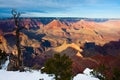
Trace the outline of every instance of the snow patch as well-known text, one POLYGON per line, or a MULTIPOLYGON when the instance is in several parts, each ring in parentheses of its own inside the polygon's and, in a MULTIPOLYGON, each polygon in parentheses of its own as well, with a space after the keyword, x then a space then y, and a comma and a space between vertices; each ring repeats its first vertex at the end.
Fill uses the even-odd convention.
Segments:
POLYGON ((72 79, 74 80, 99 80, 99 79, 89 76, 83 74, 79 74, 72 79))
POLYGON ((0 70, 0 79, 3 80, 37 80, 41 79, 48 80, 52 80, 53 78, 48 76, 47 74, 41 74, 40 71, 27 72, 29 71, 25 72, 14 71, 10 71, 0 70), (6 78, 6 76, 7 76, 7 77, 6 78))
POLYGON ((87 75, 91 75, 90 72, 94 70, 87 68, 82 72, 87 75))
POLYGON ((87 68, 83 71, 83 74, 78 74, 72 79, 75 80, 100 80, 97 78, 91 77, 93 76, 89 73, 94 70, 87 68))
MULTIPOLYGON (((26 72, 12 71, 0 70, 0 80, 53 80, 53 77, 49 76, 47 75, 49 74, 43 74, 39 71, 33 70, 31 72, 27 71, 26 72)), ((73 80, 99 80, 99 79, 92 77, 91 78, 90 71, 92 71, 88 68, 87 67, 84 71, 84 74, 79 74, 74 77, 73 80)))
POLYGON ((7 67, 9 63, 9 56, 7 56, 7 62, 6 60, 5 64, 2 65, 2 69, 4 70, 7 70, 7 67))

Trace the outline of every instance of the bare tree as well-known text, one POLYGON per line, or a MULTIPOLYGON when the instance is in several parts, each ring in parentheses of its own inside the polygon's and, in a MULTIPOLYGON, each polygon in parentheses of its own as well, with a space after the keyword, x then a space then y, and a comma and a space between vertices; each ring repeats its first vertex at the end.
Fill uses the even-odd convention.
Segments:
POLYGON ((15 10, 14 9, 11 11, 14 19, 15 25, 16 30, 15 28, 16 36, 16 41, 17 53, 18 53, 17 58, 17 66, 19 70, 21 68, 23 63, 21 50, 20 41, 20 30, 24 28, 19 25, 20 16, 21 14, 15 10))

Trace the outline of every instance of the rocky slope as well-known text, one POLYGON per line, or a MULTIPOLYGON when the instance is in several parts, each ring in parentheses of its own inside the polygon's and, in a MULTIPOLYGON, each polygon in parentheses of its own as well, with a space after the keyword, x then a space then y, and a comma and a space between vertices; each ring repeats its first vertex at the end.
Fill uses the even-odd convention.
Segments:
MULTIPOLYGON (((94 68, 107 61, 111 61, 110 64, 115 67, 120 64, 118 61, 120 59, 116 58, 120 53, 120 40, 119 42, 120 36, 120 21, 118 20, 106 20, 101 22, 97 22, 93 20, 82 19, 76 18, 60 18, 59 20, 54 18, 23 18, 21 19, 20 20, 20 25, 25 27, 26 29, 21 30, 20 37, 21 42, 21 46, 24 57, 24 62, 26 66, 37 66, 38 68, 42 67, 44 63, 47 59, 52 57, 54 53, 58 53, 62 55, 65 54, 69 56, 73 61, 73 71, 75 74, 81 72, 86 68, 88 67, 90 68, 94 68), (115 63, 115 64, 112 63, 116 62, 115 63)), ((15 42, 15 28, 13 19, 7 19, 3 20, 0 20, 0 48, 8 53, 12 53, 17 56, 16 51, 17 53, 15 42)), ((107 65, 109 64, 104 64, 107 65)))

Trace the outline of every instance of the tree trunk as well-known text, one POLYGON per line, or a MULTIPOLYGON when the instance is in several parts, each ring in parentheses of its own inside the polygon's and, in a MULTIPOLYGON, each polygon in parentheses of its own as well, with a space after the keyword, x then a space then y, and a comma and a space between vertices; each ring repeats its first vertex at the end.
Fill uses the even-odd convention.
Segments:
POLYGON ((18 69, 22 66, 22 57, 20 44, 20 26, 18 24, 18 17, 17 19, 14 15, 15 24, 16 28, 16 41, 17 53, 18 54, 17 57, 17 66, 15 66, 19 68, 18 69))
POLYGON ((20 38, 20 32, 18 28, 17 27, 16 34, 16 42, 18 57, 17 55, 18 59, 17 64, 18 67, 22 66, 22 58, 20 45, 20 41, 19 36, 20 38))

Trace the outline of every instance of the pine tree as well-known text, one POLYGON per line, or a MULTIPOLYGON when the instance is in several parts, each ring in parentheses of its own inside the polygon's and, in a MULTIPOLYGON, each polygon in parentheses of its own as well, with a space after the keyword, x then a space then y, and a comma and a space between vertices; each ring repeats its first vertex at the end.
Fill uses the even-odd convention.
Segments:
POLYGON ((51 75, 54 74, 55 75, 55 79, 58 80, 71 80, 72 78, 72 74, 73 76, 72 71, 72 61, 71 60, 68 56, 64 55, 61 56, 60 54, 55 54, 53 58, 48 59, 45 64, 43 69, 41 71, 51 75))

